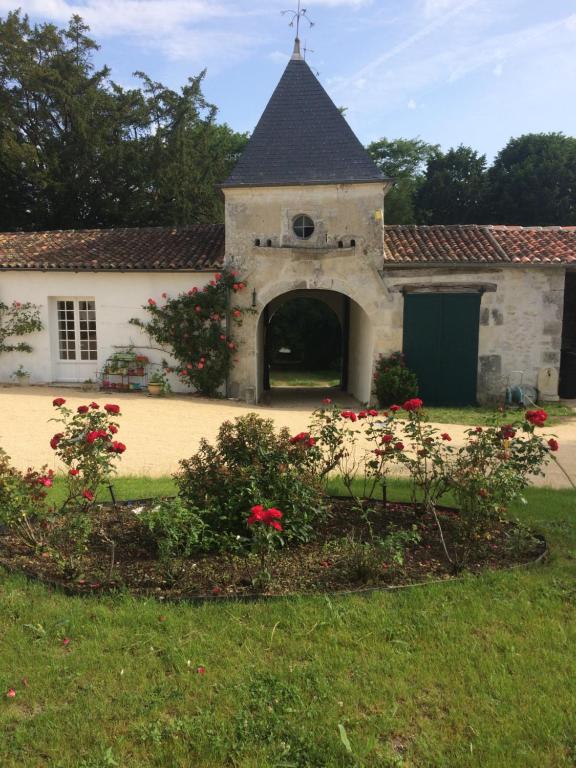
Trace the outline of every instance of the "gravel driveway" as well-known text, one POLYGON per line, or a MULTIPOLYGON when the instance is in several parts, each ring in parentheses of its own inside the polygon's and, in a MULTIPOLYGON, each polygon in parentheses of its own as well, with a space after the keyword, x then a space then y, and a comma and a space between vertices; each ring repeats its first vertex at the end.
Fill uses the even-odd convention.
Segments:
MULTIPOLYGON (((0 387, 0 445, 12 458, 14 465, 22 469, 48 464, 49 468, 59 469, 48 441, 57 430, 55 424, 47 421, 55 415, 51 400, 58 396, 64 396, 72 408, 95 399, 100 403, 117 402, 122 408, 120 439, 128 445, 119 467, 119 474, 158 476, 169 475, 177 469, 178 461, 193 454, 202 436, 213 440, 222 421, 253 411, 265 417, 273 418, 278 426, 287 426, 294 434, 306 428, 313 402, 293 397, 281 405, 248 407, 244 404, 227 400, 217 401, 188 396, 173 395, 167 398, 152 398, 142 394, 85 393, 79 390, 65 387, 0 387)), ((560 443, 559 458, 572 477, 576 479, 576 418, 551 429, 560 443)), ((552 464, 547 470, 545 478, 538 478, 537 483, 557 487, 570 487, 557 465, 552 464)), ((461 442, 466 427, 455 425, 438 425, 451 434, 456 446, 461 442)), ((343 404, 350 405, 349 399, 342 399, 343 404)), ((324 394, 319 390, 318 404, 324 394)))

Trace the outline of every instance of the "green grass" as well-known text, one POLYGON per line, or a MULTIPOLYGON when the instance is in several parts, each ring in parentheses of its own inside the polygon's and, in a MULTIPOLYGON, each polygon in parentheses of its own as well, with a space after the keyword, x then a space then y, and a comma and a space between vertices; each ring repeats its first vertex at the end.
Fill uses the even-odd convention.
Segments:
MULTIPOLYGON (((496 414, 498 414, 498 423, 517 423, 521 422, 526 409, 510 409, 500 415, 494 406, 471 406, 467 407, 424 407, 430 421, 442 423, 449 423, 476 426, 491 424, 496 414)), ((547 425, 553 426, 566 420, 575 417, 576 413, 573 409, 559 403, 548 403, 543 406, 549 416, 547 425)))
POLYGON ((336 371, 279 371, 271 370, 270 375, 270 385, 273 387, 293 387, 326 388, 334 387, 340 385, 340 374, 336 371))
MULTIPOLYGON (((576 533, 574 492, 530 489, 527 504, 514 512, 547 535, 554 554, 546 565, 368 596, 288 599, 248 604, 228 602, 199 605, 168 605, 127 597, 69 598, 19 577, 0 575, 0 692, 14 685, 18 697, 0 700, 0 765, 4 768, 103 768, 114 765, 141 768, 232 766, 243 768, 339 766, 377 768, 566 768, 576 761, 576 677, 573 673, 576 636, 576 533), (349 741, 351 752, 346 749, 340 725, 349 741)), ((119 494, 151 495, 151 481, 128 478, 115 481, 119 494)), ((407 493, 407 483, 393 482, 389 494, 397 499, 407 493)), ((172 487, 169 479, 161 481, 162 494, 172 487)))

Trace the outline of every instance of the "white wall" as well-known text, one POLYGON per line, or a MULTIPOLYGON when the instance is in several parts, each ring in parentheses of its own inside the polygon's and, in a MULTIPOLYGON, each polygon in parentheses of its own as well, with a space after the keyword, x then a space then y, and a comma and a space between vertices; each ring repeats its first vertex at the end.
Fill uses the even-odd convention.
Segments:
MULTIPOLYGON (((31 373, 31 383, 44 383, 54 381, 57 373, 57 331, 53 309, 56 298, 73 297, 94 298, 96 307, 98 361, 83 364, 80 380, 96 377, 96 373, 117 347, 133 344, 153 361, 159 363, 164 356, 161 352, 148 350, 149 340, 129 320, 134 317, 144 318, 146 314, 141 307, 152 297, 160 304, 162 291, 173 295, 194 287, 202 287, 212 278, 212 273, 128 273, 104 272, 82 273, 60 272, 1 272, 0 277, 0 300, 8 304, 14 301, 31 302, 40 306, 41 317, 44 327, 43 331, 22 338, 33 346, 33 353, 8 353, 0 355, 0 382, 10 381, 10 376, 20 364, 31 373)), ((173 380, 174 388, 178 391, 178 383, 173 380)))

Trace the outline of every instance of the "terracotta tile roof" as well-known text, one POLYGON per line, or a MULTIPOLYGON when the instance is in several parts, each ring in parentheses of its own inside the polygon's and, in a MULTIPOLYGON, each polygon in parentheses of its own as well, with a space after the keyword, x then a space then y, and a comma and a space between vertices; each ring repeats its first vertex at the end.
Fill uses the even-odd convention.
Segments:
POLYGON ((210 270, 222 262, 224 251, 224 224, 205 224, 179 228, 126 228, 112 229, 51 231, 24 233, 0 233, 0 270, 66 270, 70 271, 101 270, 130 271, 134 270, 155 271, 189 270, 196 271, 210 270))
POLYGON ((576 227, 531 227, 488 225, 439 225, 427 226, 405 225, 386 225, 384 265, 400 263, 427 264, 469 264, 515 264, 576 264, 576 227))
MULTIPOLYGON (((0 233, 0 270, 133 271, 170 271, 174 270, 208 271, 222 265, 224 250, 224 225, 196 225, 183 228, 146 228, 52 231, 28 233, 0 233)), ((424 226, 390 225, 385 227, 385 244, 384 265, 403 264, 571 264, 576 266, 576 227, 528 227, 465 225, 446 225, 424 226)))

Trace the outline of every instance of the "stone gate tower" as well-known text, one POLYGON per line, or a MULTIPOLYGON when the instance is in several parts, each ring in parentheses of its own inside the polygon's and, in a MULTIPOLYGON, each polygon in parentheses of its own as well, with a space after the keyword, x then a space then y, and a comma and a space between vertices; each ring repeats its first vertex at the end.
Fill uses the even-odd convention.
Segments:
POLYGON ((346 329, 347 389, 361 401, 369 401, 374 358, 379 349, 387 297, 379 271, 382 267, 384 243, 384 196, 392 184, 379 171, 303 58, 297 38, 291 58, 239 162, 223 187, 225 202, 226 263, 240 269, 250 285, 242 300, 256 311, 246 318, 239 334, 239 359, 229 383, 231 395, 259 399, 265 386, 264 341, 266 330, 267 307, 302 292, 336 306, 338 295, 348 302, 346 329))

